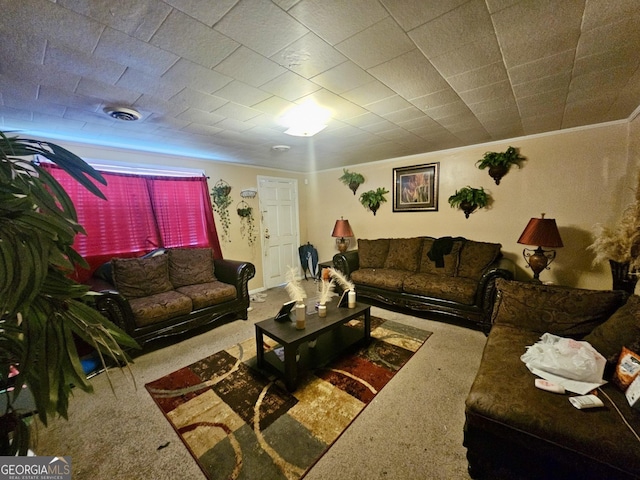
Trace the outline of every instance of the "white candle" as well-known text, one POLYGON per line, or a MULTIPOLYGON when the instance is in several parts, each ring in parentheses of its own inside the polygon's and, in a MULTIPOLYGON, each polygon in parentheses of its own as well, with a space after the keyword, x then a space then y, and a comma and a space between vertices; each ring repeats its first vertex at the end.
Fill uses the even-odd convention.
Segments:
POLYGON ((319 305, 318 308, 318 316, 321 317, 326 317, 327 313, 327 309, 326 305, 319 305))
POLYGON ((350 290, 348 293, 348 308, 355 308, 356 306, 356 294, 354 290, 350 290))
POLYGON ((300 303, 296 305, 296 329, 304 329, 306 325, 305 326, 306 309, 305 305, 301 303, 300 303))

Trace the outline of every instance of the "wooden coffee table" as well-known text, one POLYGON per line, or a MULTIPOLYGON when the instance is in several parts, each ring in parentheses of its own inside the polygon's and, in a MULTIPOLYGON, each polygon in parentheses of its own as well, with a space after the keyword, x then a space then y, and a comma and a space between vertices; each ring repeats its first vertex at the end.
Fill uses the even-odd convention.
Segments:
POLYGON ((316 314, 306 315, 306 328, 301 330, 295 329, 295 321, 276 322, 273 318, 255 323, 257 354, 257 367, 264 369, 268 369, 283 377, 288 391, 294 391, 303 371, 323 366, 352 346, 370 341, 371 325, 370 306, 356 302, 356 308, 337 307, 337 300, 327 306, 327 317, 321 318, 316 314), (282 361, 274 349, 265 353, 263 339, 264 334, 276 341, 283 349, 285 355, 282 361), (364 330, 346 326, 346 322, 364 315, 364 330), (315 346, 310 347, 308 342, 316 340, 315 346))

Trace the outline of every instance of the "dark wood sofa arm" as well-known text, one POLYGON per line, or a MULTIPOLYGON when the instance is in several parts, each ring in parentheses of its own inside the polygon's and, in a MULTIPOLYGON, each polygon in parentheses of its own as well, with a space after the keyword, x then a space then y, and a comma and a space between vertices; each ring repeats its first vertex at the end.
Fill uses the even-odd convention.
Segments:
POLYGON ((359 269, 359 257, 358 250, 352 250, 341 253, 335 254, 333 258, 334 269, 335 268, 349 278, 351 273, 359 269))
POLYGON ((236 286, 238 298, 242 300, 248 307, 250 300, 248 289, 248 283, 255 275, 255 267, 252 263, 234 260, 224 259, 214 259, 214 272, 217 279, 222 282, 236 286))

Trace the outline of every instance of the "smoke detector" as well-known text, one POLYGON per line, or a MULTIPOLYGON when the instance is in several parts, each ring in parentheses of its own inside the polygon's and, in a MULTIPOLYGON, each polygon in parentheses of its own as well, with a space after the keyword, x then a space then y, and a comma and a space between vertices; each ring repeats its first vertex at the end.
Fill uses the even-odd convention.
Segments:
POLYGON ((127 121, 135 121, 141 119, 141 114, 137 111, 133 109, 126 107, 106 107, 103 111, 113 118, 118 120, 127 121))
POLYGON ((291 147, 288 145, 275 145, 271 147, 272 150, 278 152, 284 152, 290 150, 291 147))

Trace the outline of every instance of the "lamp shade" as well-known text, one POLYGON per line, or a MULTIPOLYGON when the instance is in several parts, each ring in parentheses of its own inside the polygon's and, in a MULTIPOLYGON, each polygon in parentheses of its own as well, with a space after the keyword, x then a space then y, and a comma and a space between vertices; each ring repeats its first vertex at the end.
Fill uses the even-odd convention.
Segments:
POLYGON ((541 218, 531 218, 529 222, 520 237, 517 243, 529 245, 552 248, 563 247, 563 245, 556 223, 555 219, 545 219, 543 213, 541 218))
POLYGON ((341 219, 337 220, 332 233, 332 237, 341 237, 339 238, 348 237, 353 237, 354 235, 349 223, 349 222, 341 217, 341 219))

